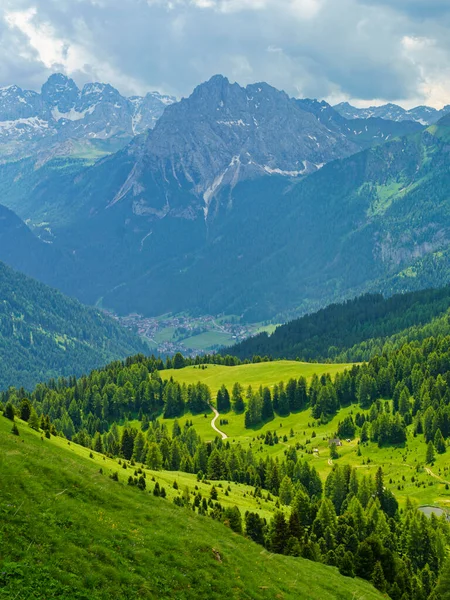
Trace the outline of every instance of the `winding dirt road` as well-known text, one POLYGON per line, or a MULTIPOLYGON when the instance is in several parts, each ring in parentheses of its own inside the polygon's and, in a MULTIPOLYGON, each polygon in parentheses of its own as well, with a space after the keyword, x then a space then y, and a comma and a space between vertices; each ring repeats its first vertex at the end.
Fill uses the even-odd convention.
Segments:
POLYGON ((450 482, 449 482, 438 475, 432 472, 430 468, 426 467, 425 466, 425 471, 431 476, 435 478, 443 483, 450 484, 450 482))
POLYGON ((226 434, 219 429, 218 428, 215 423, 217 419, 220 415, 216 408, 211 405, 210 406, 210 407, 214 413, 214 417, 211 421, 211 426, 216 432, 220 434, 223 440, 227 439, 228 437, 226 434))

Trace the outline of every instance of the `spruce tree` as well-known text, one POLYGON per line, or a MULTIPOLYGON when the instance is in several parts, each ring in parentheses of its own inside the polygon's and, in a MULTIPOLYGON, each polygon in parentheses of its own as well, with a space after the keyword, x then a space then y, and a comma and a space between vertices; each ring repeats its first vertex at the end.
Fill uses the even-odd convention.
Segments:
POLYGON ((274 516, 270 525, 269 539, 269 543, 271 551, 275 553, 283 554, 287 541, 289 532, 287 524, 284 515, 281 511, 277 511, 274 516))
POLYGON ((427 446, 426 457, 426 462, 427 464, 431 464, 433 463, 435 459, 434 448, 432 441, 429 441, 427 446))
POLYGON ((265 421, 271 420, 274 416, 274 412, 272 402, 271 393, 269 388, 265 387, 263 390, 262 399, 262 420, 265 421))
POLYGON ((29 426, 33 429, 37 431, 39 431, 39 419, 36 412, 34 408, 32 408, 28 422, 29 426))
POLYGON ((30 401, 27 399, 23 399, 20 405, 20 418, 23 420, 28 422, 29 419, 31 414, 31 409, 32 407, 30 401))
POLYGON ((354 566, 354 557, 351 552, 347 551, 338 561, 338 568, 340 573, 345 576, 350 577, 355 577, 354 566))
POLYGON ((14 408, 11 402, 7 402, 4 408, 4 412, 3 413, 5 417, 12 421, 14 421, 15 413, 14 408))
POLYGON ((446 452, 446 448, 445 441, 441 431, 439 427, 436 431, 434 438, 434 445, 436 449, 436 451, 440 454, 442 454, 446 452))
POLYGON ((386 588, 386 582, 383 571, 381 563, 377 561, 373 570, 371 580, 375 588, 376 588, 382 592, 384 592, 386 588))
POLYGON ((134 445, 134 440, 132 435, 128 428, 124 428, 122 435, 120 448, 122 456, 127 460, 129 460, 132 458, 134 445))

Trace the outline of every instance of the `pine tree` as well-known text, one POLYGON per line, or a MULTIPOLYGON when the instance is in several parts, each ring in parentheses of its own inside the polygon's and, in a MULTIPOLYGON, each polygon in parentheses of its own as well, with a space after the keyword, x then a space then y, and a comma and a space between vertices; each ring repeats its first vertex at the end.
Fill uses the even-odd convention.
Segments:
POLYGON ((228 391, 224 383, 219 390, 217 394, 216 403, 217 410, 221 413, 228 413, 231 407, 230 396, 228 391))
POLYGON ((381 564, 379 561, 377 561, 373 570, 371 580, 375 588, 383 592, 386 588, 386 582, 381 564))
POLYGON ((93 444, 93 448, 96 452, 103 453, 104 451, 103 443, 101 434, 98 431, 94 436, 93 444))
POLYGON ((148 449, 146 457, 146 461, 149 468, 153 470, 161 470, 163 465, 163 459, 161 451, 157 443, 155 442, 151 442, 148 447, 148 449))
POLYGON ((338 568, 340 573, 345 576, 350 577, 355 577, 354 568, 354 557, 351 552, 347 551, 343 555, 338 561, 338 568))
POLYGON ((330 446, 330 458, 333 459, 338 459, 339 457, 338 450, 337 452, 337 447, 335 442, 332 442, 330 446))
POLYGON ((448 558, 444 564, 440 571, 436 589, 435 594, 435 600, 450 600, 450 558, 448 558))
POLYGON ((429 441, 427 446, 426 457, 426 462, 427 464, 431 464, 433 463, 435 459, 434 448, 432 441, 429 441))
POLYGON ((218 450, 215 447, 208 458, 207 469, 207 475, 209 479, 218 480, 222 479, 224 467, 223 463, 222 458, 218 450))
POLYGON ((267 421, 273 419, 274 415, 273 405, 272 404, 271 393, 269 388, 265 387, 263 391, 262 400, 262 420, 267 421))
POLYGON ((31 413, 31 409, 32 407, 30 401, 27 399, 23 399, 20 406, 20 418, 24 421, 28 421, 30 417, 31 413))
POLYGON ((12 433, 13 434, 17 436, 19 436, 19 431, 16 423, 14 421, 13 426, 11 431, 12 433))
POLYGON ((264 523, 257 513, 250 512, 246 512, 245 517, 245 526, 246 534, 254 541, 260 544, 264 544, 264 535, 263 533, 264 523))
POLYGON ((439 427, 436 431, 434 439, 434 445, 436 449, 436 451, 440 454, 442 454, 446 452, 446 448, 445 441, 441 431, 439 427))
POLYGON ((7 402, 4 408, 4 412, 3 413, 5 417, 12 421, 14 421, 15 413, 14 408, 11 402, 7 402))
POLYGON ((286 505, 290 505, 292 500, 293 494, 293 486, 291 478, 286 475, 282 480, 279 489, 279 499, 282 504, 286 505))
POLYGON ((239 414, 243 412, 245 408, 244 401, 242 395, 242 388, 239 383, 235 383, 233 387, 232 394, 232 405, 233 411, 239 414))
POLYGON ((276 553, 283 554, 287 541, 289 531, 283 512, 277 511, 274 516, 270 525, 269 539, 271 551, 276 553))
POLYGON ((138 432, 138 433, 134 439, 134 445, 132 458, 137 462, 139 463, 143 462, 143 457, 145 442, 142 432, 138 432))
POLYGON ((29 426, 33 429, 37 431, 39 431, 39 419, 36 412, 34 408, 32 408, 28 422, 29 426))
POLYGON ((127 460, 129 460, 132 458, 134 445, 134 440, 132 435, 128 428, 124 428, 122 435, 120 448, 122 456, 127 460))

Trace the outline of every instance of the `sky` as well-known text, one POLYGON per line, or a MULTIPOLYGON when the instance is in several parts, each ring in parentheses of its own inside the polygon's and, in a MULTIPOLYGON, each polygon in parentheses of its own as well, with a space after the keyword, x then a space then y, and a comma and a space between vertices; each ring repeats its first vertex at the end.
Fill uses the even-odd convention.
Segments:
POLYGON ((347 100, 358 106, 395 102, 407 107, 426 104, 439 108, 450 103, 450 0, 0 0, 0 86, 16 84, 23 88, 38 90, 52 72, 62 72, 73 78, 79 86, 89 81, 109 82, 124 95, 142 94, 153 89, 180 97, 189 95, 195 86, 219 72, 242 85, 265 81, 295 97, 314 97, 334 103, 347 100))

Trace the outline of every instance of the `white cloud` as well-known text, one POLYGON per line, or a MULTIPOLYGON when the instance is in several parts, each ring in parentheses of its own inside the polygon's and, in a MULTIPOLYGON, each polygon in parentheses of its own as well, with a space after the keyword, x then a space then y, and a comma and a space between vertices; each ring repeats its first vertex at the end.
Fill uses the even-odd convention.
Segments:
POLYGON ((0 10, 0 85, 14 83, 36 89, 52 71, 61 70, 74 77, 79 84, 94 79, 108 81, 125 93, 141 93, 151 88, 179 95, 188 95, 193 87, 218 72, 243 84, 264 80, 294 95, 351 100, 360 104, 396 100, 407 105, 426 102, 439 106, 450 101, 450 72, 450 13, 448 0, 79 0, 3 0, 0 10))

